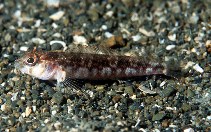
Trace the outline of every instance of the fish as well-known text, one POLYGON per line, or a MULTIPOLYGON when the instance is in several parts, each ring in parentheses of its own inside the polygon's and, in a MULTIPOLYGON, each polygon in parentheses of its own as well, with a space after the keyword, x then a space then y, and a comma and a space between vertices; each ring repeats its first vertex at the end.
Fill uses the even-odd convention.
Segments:
POLYGON ((67 51, 42 51, 35 49, 31 51, 27 52, 21 57, 15 61, 15 68, 19 70, 21 73, 30 75, 31 76, 43 80, 56 80, 58 84, 66 81, 64 80, 70 79, 75 80, 73 79, 88 80, 108 80, 106 79, 112 80, 130 78, 143 76, 150 75, 157 75, 159 74, 164 75, 168 75, 167 67, 165 63, 160 63, 157 61, 150 61, 150 60, 140 56, 127 56, 116 51, 102 47, 98 46, 73 46, 67 51))

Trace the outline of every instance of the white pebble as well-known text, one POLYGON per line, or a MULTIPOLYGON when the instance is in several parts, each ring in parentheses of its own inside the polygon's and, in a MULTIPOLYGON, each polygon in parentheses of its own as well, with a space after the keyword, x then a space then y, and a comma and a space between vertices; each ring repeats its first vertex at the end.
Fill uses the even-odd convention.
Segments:
POLYGON ((44 44, 46 41, 44 39, 36 38, 32 38, 32 42, 38 44, 44 44))
POLYGON ((103 30, 107 30, 108 29, 106 25, 102 25, 101 28, 103 30))
POLYGON ((12 15, 16 18, 20 18, 21 16, 21 10, 16 10, 14 14, 12 15))
POLYGON ((6 104, 2 104, 1 107, 1 111, 5 111, 6 109, 6 104))
POLYGON ((166 45, 166 50, 171 50, 175 48, 177 46, 173 45, 168 45, 167 47, 166 45))
POLYGON ((48 7, 59 7, 60 0, 45 0, 48 7))
POLYGON ((208 118, 206 119, 211 120, 211 115, 206 117, 208 118))
POLYGON ((21 46, 20 49, 20 51, 27 51, 29 47, 23 46, 21 46))
POLYGON ((25 112, 25 116, 27 117, 31 114, 32 110, 31 108, 27 106, 25 112))
POLYGON ((197 64, 193 66, 194 67, 192 68, 198 72, 203 73, 205 71, 197 64))
POLYGON ((114 12, 112 11, 108 11, 106 14, 106 16, 111 17, 113 16, 114 12))
POLYGON ((185 65, 185 69, 186 69, 193 66, 195 63, 191 61, 190 61, 185 65))
POLYGON ((11 101, 13 101, 17 100, 17 98, 18 92, 14 93, 12 95, 11 101))
POLYGON ((0 4, 0 10, 3 9, 4 5, 5 4, 0 4))
POLYGON ((152 31, 147 31, 147 30, 143 28, 139 28, 139 32, 140 32, 146 36, 151 37, 155 36, 155 33, 152 31))
POLYGON ((162 81, 164 82, 161 82, 160 87, 163 87, 166 83, 166 81, 162 81))
POLYGON ((54 115, 58 112, 55 110, 54 110, 50 113, 53 115, 54 115))
POLYGON ((45 119, 44 122, 46 125, 50 120, 49 119, 45 119))
POLYGON ((134 36, 132 36, 133 41, 136 42, 140 40, 141 38, 142 37, 138 34, 134 36))
POLYGON ((133 13, 131 19, 131 21, 138 21, 139 19, 139 18, 137 13, 133 13))
POLYGON ((49 18, 55 21, 61 19, 63 16, 65 12, 63 11, 59 11, 51 15, 50 16, 49 18))
POLYGON ((73 41, 74 44, 78 44, 87 45, 87 41, 85 37, 84 36, 80 36, 77 35, 73 36, 74 43, 73 41))
POLYGON ((109 32, 105 32, 105 37, 108 38, 112 37, 114 35, 109 32))
POLYGON ((63 46, 63 50, 64 52, 67 48, 66 43, 64 41, 56 40, 52 40, 54 41, 50 41, 50 45, 52 45, 56 43, 58 43, 62 45, 63 46))
POLYGON ((36 106, 32 106, 33 113, 34 112, 36 112, 36 106))
POLYGON ((191 128, 187 128, 182 131, 184 132, 193 132, 195 131, 191 128))
POLYGON ((168 35, 169 40, 174 41, 176 41, 176 34, 172 34, 168 35))
POLYGON ((52 27, 55 29, 59 27, 58 26, 56 23, 52 23, 52 27))
POLYGON ((37 19, 34 26, 36 27, 40 27, 41 22, 40 18, 38 21, 37 19))

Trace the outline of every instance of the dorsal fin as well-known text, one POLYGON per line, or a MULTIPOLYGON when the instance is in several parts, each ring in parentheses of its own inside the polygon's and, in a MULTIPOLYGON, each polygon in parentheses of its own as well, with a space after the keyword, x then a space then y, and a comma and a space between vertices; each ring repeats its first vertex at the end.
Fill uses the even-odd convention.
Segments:
POLYGON ((121 55, 121 53, 112 49, 106 47, 101 45, 93 46, 81 45, 77 45, 71 44, 73 45, 70 45, 68 49, 67 48, 66 52, 81 53, 95 54, 99 54, 112 55, 121 55))

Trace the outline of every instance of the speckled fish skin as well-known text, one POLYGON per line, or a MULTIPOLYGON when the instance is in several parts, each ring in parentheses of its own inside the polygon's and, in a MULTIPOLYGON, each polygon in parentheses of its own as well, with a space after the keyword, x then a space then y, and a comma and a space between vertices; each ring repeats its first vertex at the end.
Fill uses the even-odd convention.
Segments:
POLYGON ((128 78, 142 76, 147 75, 166 74, 166 69, 165 65, 160 63, 143 61, 142 57, 126 56, 122 55, 104 54, 102 51, 102 54, 98 54, 85 52, 86 53, 69 52, 47 51, 45 52, 41 51, 30 52, 25 54, 22 58, 18 59, 15 64, 17 69, 20 69, 21 72, 38 78, 44 80, 57 80, 57 82, 61 82, 68 78, 73 79, 99 80, 110 79, 115 79, 128 78), (32 65, 28 63, 32 57, 34 61, 32 65))

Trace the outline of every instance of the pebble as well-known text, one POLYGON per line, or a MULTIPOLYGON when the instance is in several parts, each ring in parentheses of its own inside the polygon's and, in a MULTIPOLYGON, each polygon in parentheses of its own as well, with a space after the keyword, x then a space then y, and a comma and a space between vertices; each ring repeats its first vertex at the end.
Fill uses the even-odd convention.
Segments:
POLYGON ((139 28, 139 32, 143 34, 148 37, 152 37, 156 35, 155 34, 153 31, 147 31, 147 30, 143 28, 139 28))
POLYGON ((195 132, 193 128, 186 128, 182 131, 185 132, 195 132))
POLYGON ((181 108, 182 108, 182 110, 186 112, 190 110, 191 110, 191 106, 189 104, 185 103, 184 103, 181 108))
POLYGON ((63 51, 65 51, 67 48, 66 43, 63 41, 56 40, 52 40, 51 42, 50 40, 50 43, 52 50, 58 50, 62 47, 61 46, 63 47, 63 51))
POLYGON ((104 34, 106 38, 112 38, 110 37, 115 36, 113 34, 109 32, 105 32, 105 34, 104 34))
POLYGON ((163 97, 167 97, 174 93, 176 90, 171 86, 167 86, 166 88, 159 92, 159 95, 163 97))
POLYGON ((57 104, 61 104, 63 100, 63 94, 61 92, 58 92, 54 93, 52 97, 52 101, 56 103, 57 104))
POLYGON ((195 64, 193 67, 193 69, 200 73, 203 73, 205 71, 198 65, 200 64, 195 64))
POLYGON ((195 12, 191 14, 193 15, 189 18, 189 22, 193 24, 196 24, 198 22, 199 18, 199 16, 198 16, 195 12))
POLYGON ((132 36, 133 41, 136 42, 140 40, 141 38, 142 37, 138 34, 134 36, 132 36))
POLYGON ((27 106, 25 110, 25 116, 28 117, 32 112, 32 111, 31 107, 27 106))
POLYGON ((73 43, 76 44, 89 45, 87 44, 87 40, 84 36, 80 36, 76 35, 74 36, 73 37, 73 41, 74 39, 73 43))
POLYGON ((177 46, 175 45, 168 45, 167 47, 166 45, 166 50, 171 50, 175 48, 177 46))
POLYGON ((151 90, 150 89, 145 87, 146 86, 140 85, 138 88, 138 89, 147 94, 156 94, 156 92, 151 90))
POLYGON ((65 13, 64 11, 59 11, 49 16, 49 18, 55 21, 57 21, 61 19, 65 13))
POLYGON ((124 92, 125 93, 129 94, 131 97, 134 93, 133 88, 130 86, 123 88, 125 89, 124 92))
POLYGON ((156 113, 158 114, 154 114, 152 118, 152 121, 158 121, 163 119, 166 115, 165 113, 156 113))
POLYGON ((45 0, 47 6, 50 7, 59 7, 60 0, 45 0))
POLYGON ((169 34, 168 36, 169 40, 174 41, 176 41, 176 34, 169 34))
POLYGON ((44 39, 38 38, 32 38, 31 41, 36 44, 44 44, 46 41, 44 39))
POLYGON ((125 44, 122 36, 113 36, 109 38, 104 40, 105 41, 102 41, 100 45, 102 45, 109 48, 116 46, 118 47, 118 46, 122 47, 126 45, 125 44))
POLYGON ((208 52, 211 53, 211 40, 207 40, 205 44, 206 47, 208 52))

